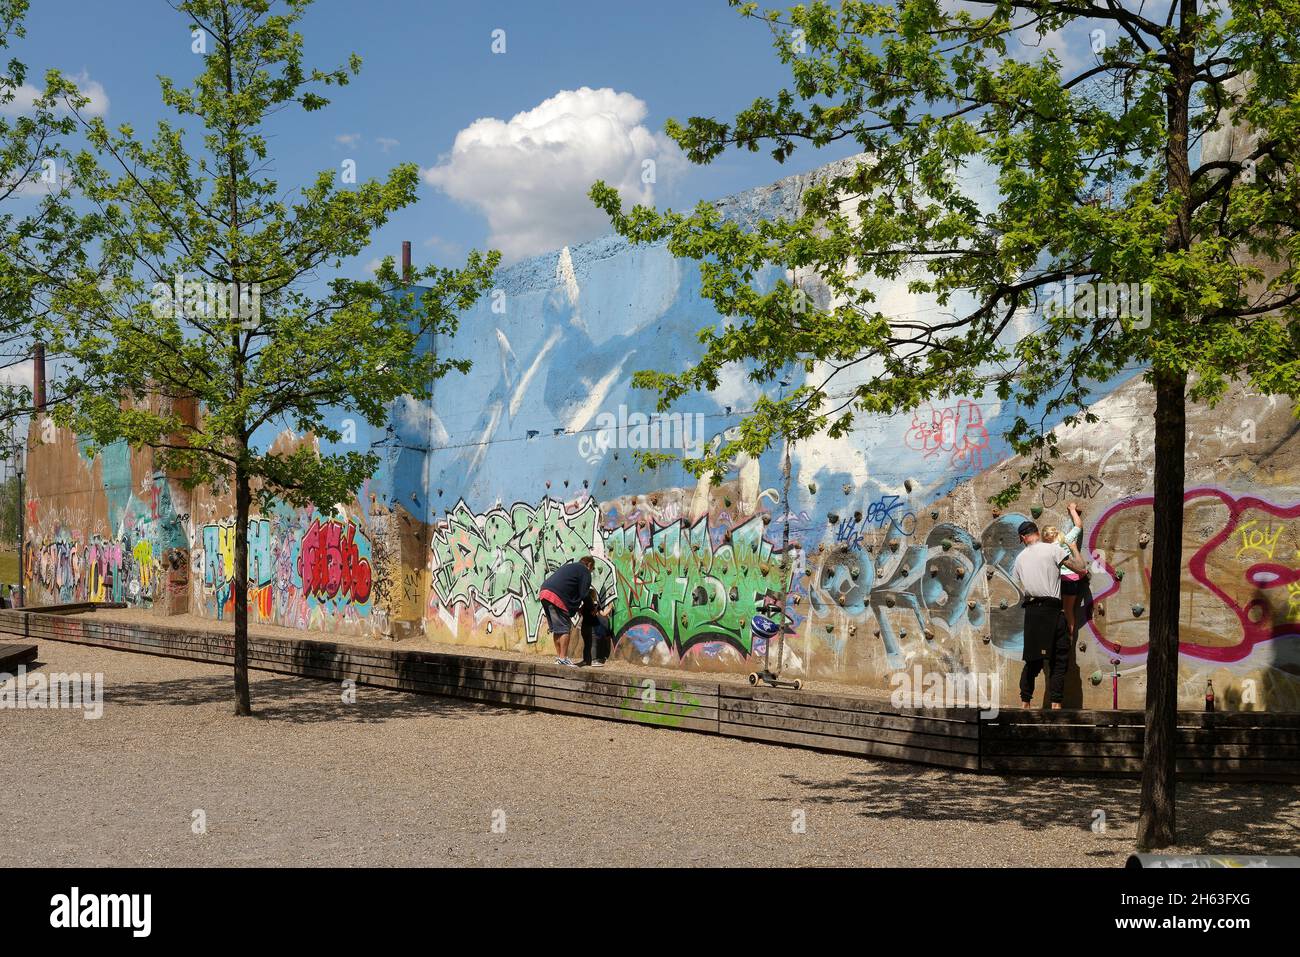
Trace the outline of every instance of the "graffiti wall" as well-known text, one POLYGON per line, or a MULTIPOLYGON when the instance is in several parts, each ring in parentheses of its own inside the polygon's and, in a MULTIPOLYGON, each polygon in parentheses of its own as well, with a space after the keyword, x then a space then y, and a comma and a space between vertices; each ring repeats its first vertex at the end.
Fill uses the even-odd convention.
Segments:
MULTIPOLYGON (((695 670, 750 672, 770 651, 750 626, 763 605, 776 602, 790 623, 782 664, 790 675, 887 689, 898 671, 997 674, 1004 703, 1014 703, 1023 638, 1022 596, 1011 576, 1020 521, 1068 527, 1067 504, 1080 506, 1096 613, 1079 631, 1067 686, 1068 705, 1109 708, 1116 673, 1122 704, 1139 707, 1145 697, 1154 401, 1138 370, 1096 388, 1095 423, 1072 427, 985 394, 935 402, 904 415, 861 419, 850 433, 738 458, 717 486, 671 464, 643 471, 637 453, 726 440, 761 394, 743 370, 724 372, 716 389, 663 410, 631 381, 637 369, 684 370, 699 356, 698 330, 711 314, 694 264, 677 261, 662 247, 632 248, 610 237, 515 264, 499 273, 496 290, 462 319, 476 334, 431 344, 442 356, 472 359, 471 373, 440 381, 430 402, 396 402, 388 428, 353 440, 382 454, 376 479, 327 513, 278 507, 250 522, 250 602, 255 621, 301 628, 553 654, 538 594, 547 575, 565 561, 595 555, 594 586, 612 608, 617 658, 695 670), (1000 437, 1017 416, 1057 427, 1059 456, 1053 478, 1001 511, 987 502, 1024 469, 1000 437)), ((1208 681, 1228 708, 1300 709, 1300 440, 1289 403, 1236 390, 1214 410, 1194 409, 1189 418, 1182 589, 1180 702, 1198 708, 1208 681)), ((120 600, 147 605, 179 587, 189 612, 218 620, 232 616, 233 530, 229 498, 206 491, 187 499, 140 455, 108 450, 91 464, 67 436, 49 448, 51 468, 74 474, 88 497, 84 506, 33 480, 26 573, 44 600, 120 600)), ((810 178, 805 175, 720 202, 724 214, 740 220, 791 214, 810 178)), ((799 368, 767 387, 786 390, 827 372, 799 368)))
MULTIPOLYGON (((916 666, 948 673, 997 672, 1004 702, 1015 702, 1023 638, 1022 596, 1011 576, 1022 520, 1068 528, 1068 502, 1080 505, 1097 613, 1078 633, 1066 699, 1070 704, 1109 707, 1115 673, 1124 704, 1143 702, 1153 436, 1153 398, 1138 369, 1096 389, 1098 422, 1072 429, 1056 421, 1061 455, 1052 479, 999 512, 987 503, 1023 469, 1000 437, 1017 416, 1042 420, 1043 409, 1018 409, 985 394, 929 404, 905 415, 864 420, 842 439, 820 438, 735 463, 722 484, 714 487, 673 466, 642 472, 635 453, 660 447, 622 422, 655 422, 654 397, 632 387, 632 372, 642 368, 681 372, 700 354, 697 334, 704 310, 697 269, 657 247, 631 249, 607 238, 504 269, 497 298, 476 306, 466 323, 489 334, 446 346, 476 363, 467 379, 440 384, 428 411, 429 563, 425 631, 436 640, 549 653, 536 594, 546 570, 585 553, 598 557, 597 586, 612 599, 617 657, 700 670, 752 671, 763 662, 764 644, 749 625, 760 604, 778 595, 795 632, 787 638, 785 667, 803 677, 889 688, 891 674, 916 666)), ((1296 422, 1287 403, 1237 391, 1214 410, 1195 409, 1189 424, 1180 693, 1184 707, 1200 707, 1207 681, 1230 707, 1300 708, 1300 554, 1290 536, 1300 533, 1296 422)), ((743 371, 723 376, 716 391, 684 399, 666 412, 677 422, 702 422, 703 442, 721 442, 760 395, 743 371)), ((742 219, 791 213, 807 180, 797 177, 722 203, 724 214, 742 219)), ((827 371, 794 369, 772 388, 792 388, 827 371)))
POLYGON ((158 470, 148 452, 131 455, 125 445, 114 445, 91 457, 86 445, 43 418, 32 423, 24 515, 25 537, 22 570, 28 603, 117 602, 146 607, 167 607, 187 590, 190 549, 188 495, 158 470))

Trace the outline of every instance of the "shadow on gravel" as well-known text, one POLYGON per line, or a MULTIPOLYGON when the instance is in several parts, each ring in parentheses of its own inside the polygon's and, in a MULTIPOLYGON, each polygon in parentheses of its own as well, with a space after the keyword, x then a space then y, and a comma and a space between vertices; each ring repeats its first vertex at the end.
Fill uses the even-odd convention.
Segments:
MULTIPOLYGON (((328 722, 344 722, 370 724, 417 717, 462 718, 490 715, 517 714, 519 710, 457 699, 360 686, 355 689, 355 703, 343 703, 341 686, 335 682, 283 676, 263 676, 253 673, 251 679, 251 698, 255 716, 260 719, 305 724, 328 722)), ((122 684, 106 683, 104 693, 105 707, 170 705, 184 707, 217 704, 234 706, 233 678, 229 676, 213 676, 122 684)))
MULTIPOLYGON (((871 769, 829 781, 783 774, 783 778, 804 789, 810 803, 859 803, 862 816, 870 818, 900 818, 915 821, 988 823, 1013 822, 1030 831, 1065 825, 1091 831, 1097 808, 1104 812, 1108 832, 1136 823, 1140 792, 1139 781, 1123 779, 1045 778, 982 776, 899 765, 874 764, 871 769)), ((1177 786, 1179 846, 1208 853, 1295 854, 1300 846, 1300 791, 1289 784, 1186 782, 1177 786)), ((1132 840, 1098 832, 1099 842, 1116 841, 1113 851, 1103 846, 1090 855, 1128 854, 1132 840)))

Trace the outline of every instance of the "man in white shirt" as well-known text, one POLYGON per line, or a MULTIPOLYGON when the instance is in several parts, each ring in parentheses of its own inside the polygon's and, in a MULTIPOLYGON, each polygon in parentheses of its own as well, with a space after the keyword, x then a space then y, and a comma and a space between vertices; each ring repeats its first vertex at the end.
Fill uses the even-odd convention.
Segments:
MULTIPOLYGON (((1020 690, 1023 708, 1030 708, 1037 676, 1047 664, 1048 669, 1048 695, 1053 709, 1059 709, 1063 700, 1066 674, 1068 669, 1071 641, 1061 599, 1060 550, 1058 545, 1041 541, 1037 524, 1028 520, 1019 526, 1018 532, 1024 547, 1013 563, 1012 576, 1023 592, 1022 606, 1025 610, 1023 668, 1020 680, 1020 690)), ((1071 556, 1064 561, 1067 567, 1081 575, 1087 570, 1075 542, 1069 542, 1071 556)))

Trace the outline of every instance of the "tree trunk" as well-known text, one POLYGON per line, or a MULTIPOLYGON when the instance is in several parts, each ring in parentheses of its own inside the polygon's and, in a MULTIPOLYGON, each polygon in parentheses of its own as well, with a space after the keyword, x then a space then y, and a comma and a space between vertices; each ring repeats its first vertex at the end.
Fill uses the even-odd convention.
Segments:
POLYGON ((1154 531, 1152 541, 1145 733, 1137 843, 1140 850, 1164 847, 1175 842, 1175 791, 1176 727, 1179 644, 1178 634, 1184 515, 1185 397, 1186 376, 1182 373, 1158 372, 1155 378, 1156 401, 1153 505, 1154 531))
POLYGON ((233 586, 234 596, 234 673, 236 700, 235 714, 241 716, 252 715, 248 674, 248 529, 251 496, 249 479, 242 466, 235 466, 235 540, 233 586))

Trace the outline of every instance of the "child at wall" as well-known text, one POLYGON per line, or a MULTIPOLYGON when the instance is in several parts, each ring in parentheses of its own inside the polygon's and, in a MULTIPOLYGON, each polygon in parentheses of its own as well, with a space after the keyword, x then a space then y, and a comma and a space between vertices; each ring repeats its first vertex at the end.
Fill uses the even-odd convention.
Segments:
POLYGON ((583 666, 603 667, 611 651, 612 635, 609 605, 598 610, 598 596, 595 589, 591 588, 583 605, 580 629, 583 640, 583 655, 582 662, 583 666))
POLYGON ((1071 545, 1077 544, 1082 532, 1082 519, 1077 502, 1071 501, 1068 505, 1072 526, 1063 536, 1056 526, 1044 526, 1041 535, 1043 541, 1058 545, 1061 551, 1058 563, 1061 576, 1061 600, 1072 640, 1076 635, 1076 619, 1075 612, 1080 590, 1081 575, 1071 570, 1064 564, 1071 554, 1071 545))

